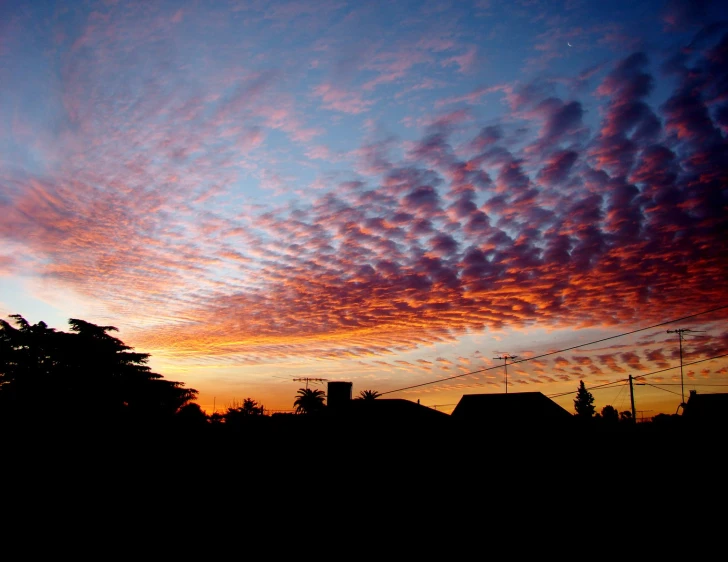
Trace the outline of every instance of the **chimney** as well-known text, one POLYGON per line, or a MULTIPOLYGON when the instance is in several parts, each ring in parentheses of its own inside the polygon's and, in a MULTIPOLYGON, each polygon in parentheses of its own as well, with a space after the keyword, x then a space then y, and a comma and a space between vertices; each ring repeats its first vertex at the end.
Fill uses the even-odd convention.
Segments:
POLYGON ((336 408, 347 404, 352 398, 352 382, 338 381, 329 381, 327 385, 328 386, 327 393, 327 406, 330 408, 336 408))

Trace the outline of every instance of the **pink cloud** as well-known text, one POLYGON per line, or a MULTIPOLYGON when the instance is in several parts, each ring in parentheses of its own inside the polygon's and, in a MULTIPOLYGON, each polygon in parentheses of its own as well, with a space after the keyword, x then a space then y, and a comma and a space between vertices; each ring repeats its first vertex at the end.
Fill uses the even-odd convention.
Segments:
POLYGON ((502 92, 508 95, 512 92, 512 86, 504 84, 485 87, 482 87, 462 96, 455 96, 442 99, 436 101, 435 106, 437 108, 466 101, 472 104, 479 103, 481 98, 485 95, 498 92, 502 92))
POLYGON ((445 67, 453 65, 457 66, 459 72, 464 73, 468 73, 472 71, 478 59, 477 56, 477 48, 474 46, 470 46, 465 53, 445 59, 441 64, 445 67))
POLYGON ((331 84, 321 84, 314 89, 314 93, 322 99, 324 108, 345 113, 354 114, 358 114, 368 111, 373 102, 365 100, 357 93, 343 90, 336 87, 331 84))
MULTIPOLYGON (((454 341, 468 333, 530 326, 571 327, 642 324, 692 312, 726 296, 725 256, 717 251, 726 222, 718 194, 724 182, 725 138, 703 92, 711 92, 687 63, 661 108, 650 105, 650 74, 643 56, 629 57, 615 66, 599 88, 605 115, 597 132, 585 129, 580 99, 561 100, 543 83, 482 88, 459 100, 476 102, 488 93, 506 94, 503 119, 483 122, 474 110, 419 116, 424 127, 419 137, 362 142, 339 153, 321 143, 273 150, 270 139, 277 135, 302 143, 316 136, 297 100, 279 93, 283 73, 225 69, 198 80, 182 75, 197 86, 189 93, 156 67, 129 88, 114 79, 120 56, 106 38, 119 21, 97 19, 83 32, 91 51, 86 65, 68 63, 61 73, 69 123, 57 141, 56 165, 44 172, 20 174, 3 169, 0 237, 28 248, 34 273, 104 301, 114 313, 135 316, 134 342, 192 357, 212 356, 234 364, 295 356, 337 358, 380 355, 454 341), (338 169, 301 180, 290 169, 316 158, 338 169), (520 126, 540 133, 538 142, 525 142, 520 126)), ((553 360, 559 376, 621 374, 644 363, 660 365, 662 352, 627 355, 624 349, 553 360)), ((405 50, 398 55, 373 57, 367 70, 383 81, 405 77, 414 66, 436 60, 405 50)), ((314 90, 324 108, 356 115, 369 110, 372 102, 325 81, 314 90)), ((155 31, 168 34, 169 17, 143 30, 131 30, 146 49, 155 31)), ((725 346, 724 340, 700 348, 702 353, 725 346)), ((709 64, 698 52, 692 65, 709 64)), ((719 51, 705 51, 719 64, 719 51)), ((441 357, 433 365, 453 366, 441 357)), ((19 132, 31 130, 21 118, 19 132)))
POLYGON ((370 70, 376 73, 376 77, 364 83, 362 87, 365 91, 371 91, 380 85, 394 82, 404 77, 415 66, 420 64, 431 63, 434 59, 428 52, 415 48, 403 48, 399 50, 390 52, 380 52, 371 57, 363 66, 363 70, 370 70))

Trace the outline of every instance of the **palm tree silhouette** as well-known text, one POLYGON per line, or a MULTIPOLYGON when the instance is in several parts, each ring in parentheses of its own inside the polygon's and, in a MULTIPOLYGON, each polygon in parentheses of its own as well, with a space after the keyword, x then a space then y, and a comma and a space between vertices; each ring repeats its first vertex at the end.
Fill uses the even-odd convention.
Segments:
POLYGON ((379 397, 380 397, 380 393, 376 391, 372 390, 362 390, 357 398, 358 399, 369 401, 374 400, 379 397))
POLYGON ((302 413, 309 414, 321 411, 325 408, 325 392, 319 389, 314 389, 302 388, 297 391, 297 397, 294 402, 295 409, 298 414, 302 413))

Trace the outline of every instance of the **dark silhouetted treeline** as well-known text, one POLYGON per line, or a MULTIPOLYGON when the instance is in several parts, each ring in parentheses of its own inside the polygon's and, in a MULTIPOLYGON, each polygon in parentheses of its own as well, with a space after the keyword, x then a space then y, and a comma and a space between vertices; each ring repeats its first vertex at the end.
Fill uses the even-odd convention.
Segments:
POLYGON ((524 458, 563 465, 562 458, 588 466, 611 459, 669 460, 688 444, 694 450, 709 450, 713 432, 691 426, 681 415, 659 415, 649 422, 636 423, 630 415, 607 406, 597 415, 591 395, 581 387, 575 403, 574 423, 556 429, 545 424, 491 423, 484 427, 457 423, 450 416, 406 401, 380 399, 378 392, 368 389, 342 407, 329 407, 321 390, 300 389, 292 401, 296 413, 266 413, 264 406, 251 397, 209 416, 195 402, 197 391, 150 371, 148 354, 138 353, 111 334, 118 329, 71 318, 69 332, 53 330, 43 322, 31 325, 22 316, 12 315, 13 323, 0 320, 0 428, 7 444, 14 439, 20 443, 76 451, 85 455, 106 451, 125 458, 142 447, 146 454, 182 460, 182 454, 202 459, 234 458, 238 466, 252 467, 269 466, 271 462, 325 463, 354 462, 358 466, 378 465, 384 458, 391 467, 433 463, 448 471, 447 463, 470 467, 497 460, 516 466, 524 458), (394 409, 384 407, 404 404, 424 415, 393 415, 394 409))
POLYGON ((0 319, 0 420, 5 426, 50 428, 71 425, 78 427, 140 427, 168 423, 177 415, 187 416, 186 406, 191 404, 198 392, 194 389, 185 388, 183 383, 166 380, 147 366, 149 354, 139 353, 111 335, 117 328, 110 326, 100 326, 78 319, 69 319, 70 332, 51 329, 43 322, 32 325, 19 315, 12 315, 16 326, 0 319))

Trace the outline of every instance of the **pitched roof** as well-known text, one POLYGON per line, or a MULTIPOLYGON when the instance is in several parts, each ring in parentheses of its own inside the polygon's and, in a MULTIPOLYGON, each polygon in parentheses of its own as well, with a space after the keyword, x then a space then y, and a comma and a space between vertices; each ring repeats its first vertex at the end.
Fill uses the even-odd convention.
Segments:
POLYGON ((511 424, 552 423, 567 422, 573 420, 573 415, 540 392, 519 392, 515 393, 481 394, 463 395, 450 416, 461 422, 465 421, 469 423, 506 423, 511 424))
POLYGON ((405 399, 388 399, 378 398, 373 400, 353 399, 346 404, 346 414, 354 416, 384 418, 390 420, 396 419, 406 421, 414 420, 418 421, 423 420, 434 420, 438 421, 445 420, 449 418, 448 414, 405 399))

